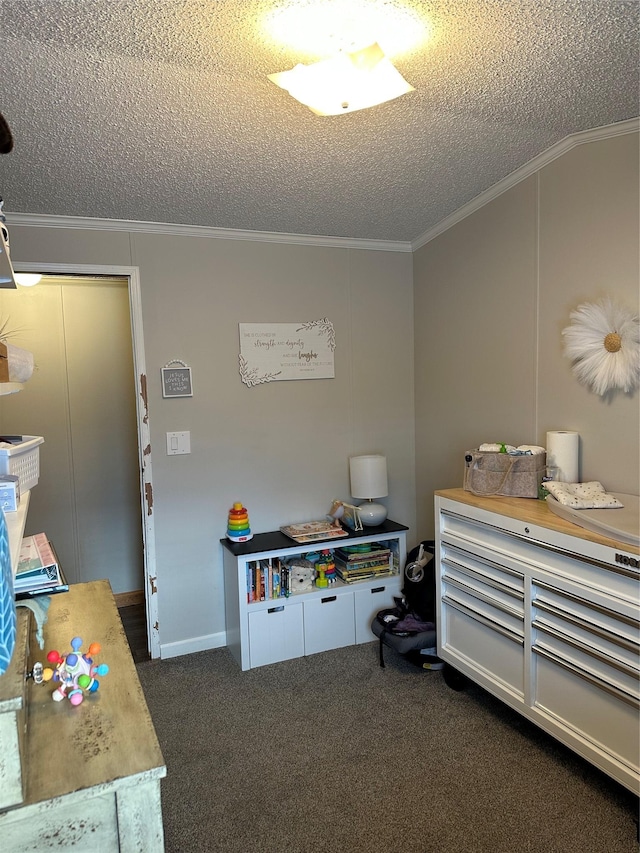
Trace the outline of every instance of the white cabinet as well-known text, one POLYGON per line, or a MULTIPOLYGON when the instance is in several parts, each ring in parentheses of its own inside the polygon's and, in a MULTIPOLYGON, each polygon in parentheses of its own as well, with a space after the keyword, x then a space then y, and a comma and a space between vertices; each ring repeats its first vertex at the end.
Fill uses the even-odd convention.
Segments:
POLYGON ((388 519, 380 526, 349 534, 342 539, 305 545, 297 544, 280 532, 257 534, 247 543, 233 543, 226 539, 221 540, 225 577, 225 605, 227 644, 232 654, 243 670, 345 646, 368 642, 376 639, 369 628, 374 615, 380 610, 393 604, 393 597, 401 593, 401 572, 406 560, 406 527, 388 519), (278 560, 301 557, 310 552, 357 544, 380 544, 391 550, 394 573, 347 584, 339 580, 329 586, 260 601, 249 601, 247 581, 251 568, 261 561, 278 560))
POLYGON ((640 789, 640 679, 639 548, 594 534, 552 514, 542 501, 511 498, 479 498, 458 488, 435 493, 438 614, 438 654, 449 666, 448 677, 453 684, 459 672, 472 679, 637 794, 640 789))

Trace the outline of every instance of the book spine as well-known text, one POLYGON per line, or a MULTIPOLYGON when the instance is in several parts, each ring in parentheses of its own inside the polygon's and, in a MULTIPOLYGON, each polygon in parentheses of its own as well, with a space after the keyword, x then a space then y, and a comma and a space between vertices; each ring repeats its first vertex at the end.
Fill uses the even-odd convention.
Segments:
POLYGON ((255 601, 255 562, 252 561, 247 563, 247 577, 246 581, 247 585, 247 600, 249 604, 255 601))
POLYGON ((266 584, 267 568, 265 564, 261 561, 259 568, 259 600, 264 602, 266 594, 266 584))

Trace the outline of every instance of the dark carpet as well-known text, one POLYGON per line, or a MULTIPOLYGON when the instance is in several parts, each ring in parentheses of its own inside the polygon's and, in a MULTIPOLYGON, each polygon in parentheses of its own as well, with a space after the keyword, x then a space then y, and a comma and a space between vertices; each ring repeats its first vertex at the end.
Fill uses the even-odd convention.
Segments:
POLYGON ((456 693, 446 686, 440 673, 420 670, 388 651, 386 669, 378 667, 377 644, 370 643, 285 662, 242 673, 225 648, 172 659, 139 663, 137 668, 168 769, 161 789, 167 853, 434 853, 637 853, 637 798, 478 687, 456 693))

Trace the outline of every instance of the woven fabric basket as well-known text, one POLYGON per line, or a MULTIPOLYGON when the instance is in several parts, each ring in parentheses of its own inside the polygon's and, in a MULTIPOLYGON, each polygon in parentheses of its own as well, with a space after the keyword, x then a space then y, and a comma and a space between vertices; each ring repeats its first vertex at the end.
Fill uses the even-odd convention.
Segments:
POLYGON ((546 453, 530 455, 514 456, 509 454, 490 451, 470 450, 465 453, 465 460, 463 488, 479 496, 491 496, 495 495, 530 498, 537 498, 542 479, 546 471, 546 453))

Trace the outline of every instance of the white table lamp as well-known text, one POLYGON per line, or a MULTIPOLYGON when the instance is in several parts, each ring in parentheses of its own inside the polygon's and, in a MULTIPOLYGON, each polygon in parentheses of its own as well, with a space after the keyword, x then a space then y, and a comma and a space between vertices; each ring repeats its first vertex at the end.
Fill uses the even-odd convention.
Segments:
POLYGON ((386 457, 381 455, 364 455, 360 456, 350 457, 350 471, 351 493, 352 497, 366 500, 358 508, 362 524, 368 526, 378 526, 387 518, 387 509, 383 504, 375 503, 373 499, 388 496, 388 490, 386 457))

